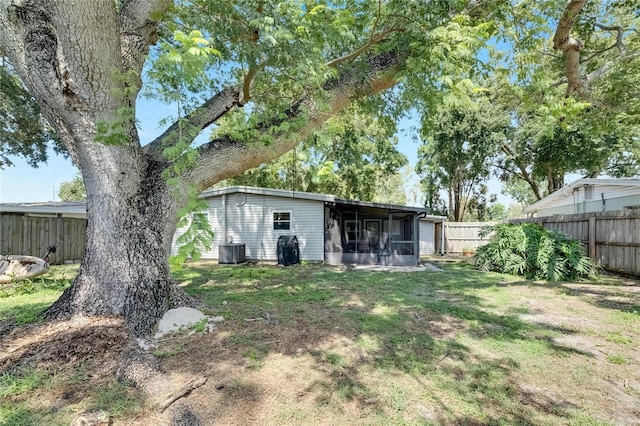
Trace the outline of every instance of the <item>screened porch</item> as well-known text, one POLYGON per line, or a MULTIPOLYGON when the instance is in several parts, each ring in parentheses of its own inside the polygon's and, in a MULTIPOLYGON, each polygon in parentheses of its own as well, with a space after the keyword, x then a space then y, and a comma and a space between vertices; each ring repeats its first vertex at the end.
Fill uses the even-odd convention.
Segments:
POLYGON ((419 259, 418 252, 418 215, 415 211, 337 203, 332 205, 327 205, 326 211, 325 250, 325 260, 331 264, 372 264, 404 266, 417 264, 419 259))

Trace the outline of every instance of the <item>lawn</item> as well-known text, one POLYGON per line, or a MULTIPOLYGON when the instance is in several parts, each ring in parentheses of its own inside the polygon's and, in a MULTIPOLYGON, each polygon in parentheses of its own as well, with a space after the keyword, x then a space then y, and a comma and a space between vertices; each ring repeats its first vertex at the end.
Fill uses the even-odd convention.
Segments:
MULTIPOLYGON (((453 424, 556 425, 640 424, 640 287, 637 281, 605 276, 594 282, 549 284, 522 280, 516 277, 475 271, 465 262, 440 262, 441 272, 375 272, 314 265, 299 265, 286 268, 262 265, 220 266, 208 263, 191 264, 175 273, 175 278, 187 291, 208 304, 208 314, 225 317, 213 332, 185 331, 161 340, 153 351, 178 383, 204 376, 209 381, 187 397, 208 424, 266 425, 325 424, 398 425, 453 424)), ((63 364, 24 361, 18 369, 10 367, 19 357, 0 359, 0 402, 0 424, 67 424, 75 412, 88 408, 102 408, 114 413, 115 424, 154 424, 153 413, 132 388, 116 383, 102 359, 113 359, 105 349, 63 364)), ((27 295, 5 290, 0 299, 0 320, 22 324, 38 320, 37 312, 59 293, 63 279, 46 277, 27 295)), ((115 336, 106 323, 92 329, 93 336, 115 336)), ((53 332, 40 332, 49 339, 58 339, 53 332)), ((53 270, 59 277, 71 271, 53 270)))

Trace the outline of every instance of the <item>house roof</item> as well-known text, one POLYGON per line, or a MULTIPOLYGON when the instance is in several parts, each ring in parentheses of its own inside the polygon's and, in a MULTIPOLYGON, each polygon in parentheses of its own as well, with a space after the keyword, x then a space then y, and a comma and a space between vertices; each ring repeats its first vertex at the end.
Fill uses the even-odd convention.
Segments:
POLYGON ((298 191, 255 187, 241 186, 235 186, 218 189, 204 191, 200 197, 207 198, 228 194, 239 193, 272 196, 288 198, 310 200, 331 203, 364 207, 376 208, 401 212, 413 212, 422 214, 424 219, 435 221, 444 221, 446 218, 442 216, 429 215, 430 210, 426 208, 409 206, 352 200, 343 199, 331 194, 321 194, 298 191))
POLYGON ((559 201, 572 195, 575 189, 588 185, 593 185, 619 187, 637 188, 640 195, 640 179, 636 178, 610 178, 608 179, 579 179, 556 191, 524 209, 524 213, 534 213, 541 209, 553 206, 559 201))
MULTIPOLYGON (((442 216, 429 215, 429 209, 417 207, 343 199, 329 194, 320 194, 298 191, 242 186, 235 186, 204 191, 200 196, 204 199, 229 194, 240 193, 300 199, 364 207, 377 208, 399 212, 414 212, 422 215, 422 219, 439 222, 447 219, 442 216)), ((86 202, 35 202, 33 203, 8 203, 0 204, 0 212, 6 212, 36 214, 86 215, 86 202)))
POLYGON ((9 213, 47 214, 77 215, 86 216, 86 202, 30 202, 28 203, 4 203, 0 204, 0 212, 9 213))

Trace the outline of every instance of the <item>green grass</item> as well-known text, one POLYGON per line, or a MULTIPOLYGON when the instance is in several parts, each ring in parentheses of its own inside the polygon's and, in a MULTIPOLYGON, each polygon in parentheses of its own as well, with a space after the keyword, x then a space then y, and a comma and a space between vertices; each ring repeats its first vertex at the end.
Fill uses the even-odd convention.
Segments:
POLYGON ((17 396, 34 390, 47 385, 50 381, 51 376, 46 372, 29 367, 20 367, 22 368, 0 375, 0 398, 6 398, 10 396, 17 396))
POLYGON ((79 265, 66 265, 62 266, 52 266, 49 272, 32 280, 26 280, 8 284, 0 284, 0 321, 14 321, 18 324, 26 324, 38 322, 42 320, 41 312, 53 303, 60 295, 64 289, 70 285, 77 272, 79 265))
MULTIPOLYGON (((173 274, 187 292, 209 304, 209 313, 226 318, 213 333, 184 334, 161 344, 154 353, 164 362, 182 368, 191 365, 191 339, 211 343, 212 364, 226 371, 224 389, 218 392, 236 404, 258 411, 254 414, 281 424, 323 423, 342 424, 505 424, 539 425, 570 424, 582 425, 615 423, 618 419, 606 417, 608 378, 621 381, 631 376, 639 360, 634 347, 640 339, 640 316, 637 297, 621 294, 612 305, 610 291, 625 290, 609 276, 603 286, 589 292, 568 283, 539 283, 501 274, 476 271, 466 263, 442 263, 443 272, 389 273, 342 269, 316 265, 298 265, 285 268, 261 265, 223 266, 200 263, 184 267, 173 274), (293 390, 294 395, 301 390, 306 403, 292 404, 292 399, 277 393, 284 384, 254 380, 257 375, 288 371, 286 360, 297 367, 290 373, 304 383, 293 390)), ((89 407, 102 408, 125 420, 145 403, 128 387, 110 380, 80 400, 55 413, 34 403, 43 392, 91 383, 91 375, 85 371, 62 378, 45 371, 24 369, 0 378, 0 403, 0 424, 68 424, 70 413, 89 407)), ((0 319, 12 319, 21 323, 39 321, 38 313, 59 295, 69 281, 61 275, 50 278, 21 287, 6 288, 0 298, 0 319)), ((193 329, 204 332, 204 322, 193 329)), ((216 411, 215 400, 206 406, 216 411)), ((616 407, 623 417, 626 407, 616 407)), ((632 399, 640 396, 626 391, 632 399)))
MULTIPOLYGON (((259 266, 190 268, 187 277, 177 273, 178 279, 188 279, 187 291, 202 298, 215 307, 215 312, 233 321, 267 312, 277 316, 285 326, 294 326, 302 320, 330 329, 338 329, 342 335, 351 337, 354 350, 361 354, 359 360, 339 352, 325 351, 314 358, 337 378, 323 383, 327 391, 319 399, 325 407, 337 408, 346 401, 363 400, 374 394, 385 399, 385 409, 369 416, 370 423, 415 424, 401 415, 391 414, 411 412, 408 401, 425 399, 438 407, 440 417, 433 423, 546 424, 566 423, 583 424, 604 424, 598 418, 598 410, 585 401, 585 406, 577 410, 561 398, 523 405, 521 392, 514 377, 527 377, 531 380, 551 380, 555 386, 566 387, 589 385, 595 374, 589 364, 592 354, 580 347, 559 343, 559 339, 581 332, 570 321, 560 326, 549 324, 525 322, 519 316, 536 313, 534 308, 524 304, 518 288, 534 292, 540 289, 538 297, 546 303, 556 303, 562 312, 579 317, 589 307, 570 303, 578 298, 593 307, 601 303, 597 296, 573 294, 559 284, 536 283, 501 274, 477 272, 465 264, 448 264, 442 273, 392 273, 338 270, 309 265, 281 268, 259 266), (386 379, 378 388, 363 384, 364 376, 352 372, 367 369, 369 377, 414 377, 422 386, 403 386, 386 379), (453 326, 454 332, 442 334, 449 324, 453 326)), ((262 335, 239 332, 228 342, 249 348, 245 354, 254 357, 269 347, 260 347, 262 335)), ((603 308, 599 314, 605 322, 636 325, 637 313, 603 308)), ((635 339, 626 332, 608 333, 607 342, 630 347, 635 339)), ((613 356, 607 360, 608 364, 624 366, 628 358, 613 356)), ((607 278, 606 286, 618 286, 611 278, 607 278)))
POLYGON ((607 341, 623 345, 632 345, 634 341, 629 337, 619 332, 607 332, 609 333, 605 333, 605 338, 607 341))
POLYGON ((115 420, 136 414, 145 403, 137 391, 126 384, 111 379, 95 384, 82 368, 66 370, 63 366, 55 372, 27 367, 22 367, 0 375, 0 426, 37 425, 68 425, 77 413, 86 409, 105 409, 115 420), (64 407, 56 403, 52 406, 50 397, 44 398, 45 395, 73 395, 77 393, 84 395, 79 400, 69 401, 64 407))
POLYGON ((115 418, 121 418, 128 415, 134 414, 140 407, 143 403, 143 400, 139 394, 133 391, 131 387, 126 384, 118 382, 113 382, 101 388, 93 398, 91 406, 96 409, 102 409, 106 411, 115 418))
POLYGON ((607 356, 607 360, 612 363, 615 364, 624 364, 628 363, 628 361, 624 356, 615 354, 613 355, 611 355, 607 356))

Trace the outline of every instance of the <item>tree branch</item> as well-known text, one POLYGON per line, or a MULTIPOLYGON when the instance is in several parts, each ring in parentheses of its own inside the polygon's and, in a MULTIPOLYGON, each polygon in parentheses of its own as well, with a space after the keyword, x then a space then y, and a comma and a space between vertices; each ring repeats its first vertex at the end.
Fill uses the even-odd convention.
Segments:
POLYGON ((185 173, 185 179, 203 189, 226 178, 236 175, 280 156, 294 148, 297 144, 327 120, 337 114, 356 98, 379 93, 394 86, 397 82, 393 76, 404 63, 404 56, 393 51, 379 54, 366 59, 369 68, 365 76, 356 70, 352 70, 338 78, 327 82, 324 86, 327 97, 324 102, 330 106, 329 111, 322 109, 309 98, 301 99, 285 112, 286 119, 274 119, 274 123, 263 123, 260 128, 269 128, 276 122, 290 121, 298 118, 305 110, 309 114, 305 124, 293 134, 289 132, 274 135, 276 141, 268 146, 257 144, 248 145, 234 140, 227 136, 221 137, 199 147, 198 163, 193 169, 185 173))
POLYGON ((187 142, 191 143, 199 133, 235 107, 241 105, 240 100, 240 90, 234 87, 230 87, 223 90, 206 101, 187 116, 175 122, 161 135, 142 149, 146 155, 158 161, 163 161, 162 153, 164 148, 172 146, 183 140, 182 138, 188 138, 187 142))
POLYGON ((565 69, 568 84, 565 96, 570 96, 574 91, 583 94, 583 88, 579 68, 579 51, 583 46, 581 42, 571 36, 571 30, 580 11, 585 1, 586 0, 569 0, 566 6, 562 16, 558 23, 553 40, 554 44, 554 48, 563 52, 566 58, 565 69))
POLYGON ((402 32, 406 31, 402 28, 391 28, 379 34, 370 38, 365 44, 350 53, 334 59, 324 64, 328 67, 334 67, 344 62, 352 60, 356 58, 364 53, 374 45, 379 42, 383 40, 386 36, 394 32, 402 32))
POLYGON ((242 93, 242 97, 240 101, 240 105, 245 105, 251 98, 251 88, 253 84, 254 79, 257 73, 261 70, 267 65, 268 61, 269 60, 265 59, 261 61, 261 62, 250 67, 244 79, 242 93))
POLYGON ((140 75, 141 70, 149 50, 149 46, 154 44, 157 40, 157 36, 156 32, 158 24, 162 16, 173 2, 170 0, 125 0, 118 14, 118 18, 120 29, 121 47, 124 67, 126 71, 133 71, 136 75, 140 75))
POLYGON ((640 52, 633 52, 620 57, 616 60, 609 61, 604 64, 587 75, 584 79, 588 82, 590 82, 601 77, 613 68, 619 63, 626 60, 631 60, 640 57, 640 52))

